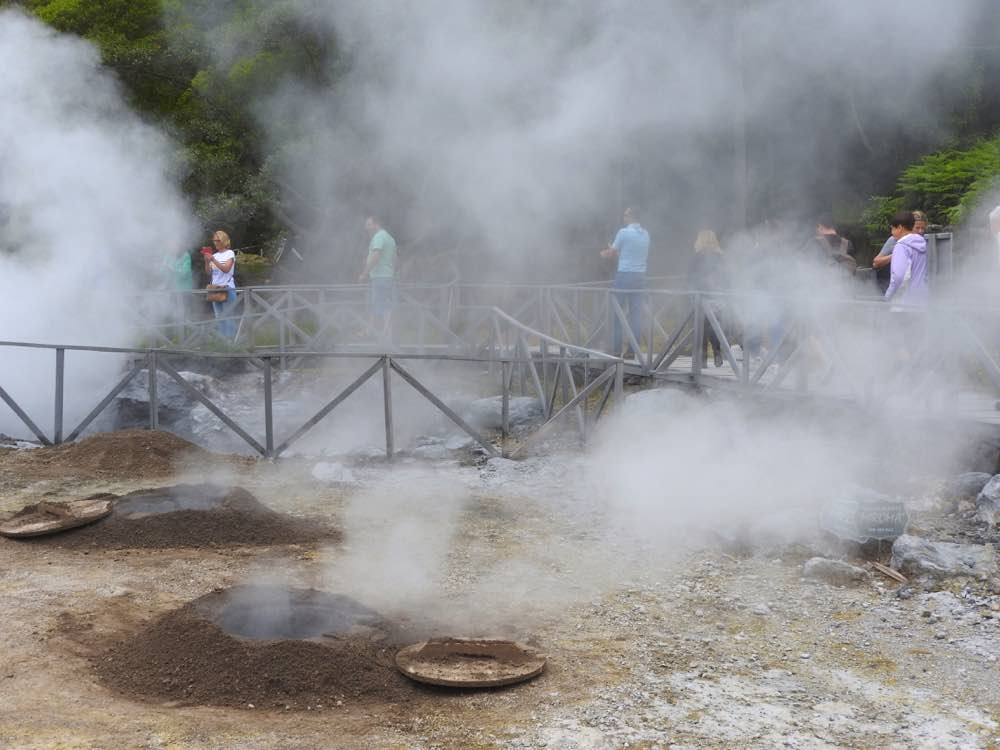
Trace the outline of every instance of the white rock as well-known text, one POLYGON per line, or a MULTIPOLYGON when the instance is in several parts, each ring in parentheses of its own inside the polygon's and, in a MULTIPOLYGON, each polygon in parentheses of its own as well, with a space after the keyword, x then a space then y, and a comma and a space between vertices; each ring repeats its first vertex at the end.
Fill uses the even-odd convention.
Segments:
POLYGON ((315 465, 311 471, 311 475, 319 481, 327 482, 348 483, 354 483, 356 480, 350 469, 338 463, 332 462, 320 462, 315 465))
POLYGON ((803 567, 803 574, 807 579, 824 581, 836 585, 842 585, 869 580, 870 574, 865 570, 842 561, 818 557, 814 557, 808 560, 803 567))
POLYGON ((892 550, 891 568, 914 574, 923 574, 939 577, 990 575, 996 570, 996 555, 990 547, 982 545, 962 544, 936 542, 910 535, 903 535, 894 542, 892 550))
POLYGON ((976 506, 978 518, 993 527, 1000 521, 1000 475, 996 475, 991 478, 981 490, 976 498, 976 506))

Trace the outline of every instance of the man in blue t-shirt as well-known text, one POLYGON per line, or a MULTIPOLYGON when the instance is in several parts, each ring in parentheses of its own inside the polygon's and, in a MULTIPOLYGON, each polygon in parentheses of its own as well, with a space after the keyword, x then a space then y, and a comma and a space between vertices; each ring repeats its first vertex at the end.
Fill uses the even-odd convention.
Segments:
MULTIPOLYGON (((617 268, 612 289, 621 290, 614 295, 626 316, 627 322, 637 344, 641 341, 643 317, 642 313, 647 264, 650 240, 649 234, 639 223, 638 211, 632 206, 624 211, 624 226, 617 233, 612 243, 600 252, 603 258, 617 258, 617 268)), ((623 353, 623 333, 620 319, 616 313, 612 312, 613 329, 612 336, 612 353, 617 354, 623 353)), ((627 347, 627 358, 631 358, 631 340, 627 347)))

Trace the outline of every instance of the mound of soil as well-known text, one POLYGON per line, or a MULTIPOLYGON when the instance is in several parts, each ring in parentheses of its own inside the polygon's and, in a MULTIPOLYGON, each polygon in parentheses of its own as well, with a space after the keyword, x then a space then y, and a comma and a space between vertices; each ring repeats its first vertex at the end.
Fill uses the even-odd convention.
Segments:
POLYGON ((213 623, 202 610, 201 599, 163 616, 149 626, 111 646, 91 661, 100 680, 112 689, 134 699, 168 701, 178 705, 202 705, 300 710, 326 708, 353 701, 398 703, 409 699, 418 692, 391 665, 396 648, 365 635, 348 635, 310 640, 283 640, 259 641, 230 636, 213 623))
MULTIPOLYGON (((171 476, 192 460, 203 461, 212 457, 223 458, 168 432, 139 429, 132 429, 93 435, 77 442, 20 451, 0 452, 0 468, 42 476, 64 475, 111 476, 117 479, 145 478, 152 476, 171 476)), ((252 463, 253 459, 226 455, 224 459, 252 463)))
POLYGON ((311 520, 297 519, 271 510, 243 488, 218 488, 211 485, 178 485, 173 487, 138 491, 121 497, 116 501, 116 510, 108 517, 93 524, 63 533, 23 540, 23 543, 48 544, 70 549, 173 548, 208 548, 226 546, 259 546, 314 543, 319 541, 336 542, 342 538, 339 530, 311 520), (173 494, 198 496, 199 491, 203 495, 215 495, 212 507, 204 509, 186 508, 169 512, 148 513, 120 512, 117 508, 142 507, 148 498, 173 494))

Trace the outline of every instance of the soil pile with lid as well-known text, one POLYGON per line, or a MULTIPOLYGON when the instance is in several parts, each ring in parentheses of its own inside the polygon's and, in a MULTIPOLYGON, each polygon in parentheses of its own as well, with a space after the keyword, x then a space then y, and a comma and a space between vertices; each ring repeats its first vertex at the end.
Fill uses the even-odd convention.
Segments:
MULTIPOLYGON (((110 688, 133 699, 163 701, 179 705, 203 705, 291 710, 319 710, 357 702, 396 703, 410 699, 419 692, 391 666, 397 643, 391 624, 369 618, 361 628, 341 627, 339 632, 304 640, 282 639, 251 639, 228 634, 213 620, 219 617, 211 609, 233 593, 233 589, 216 591, 167 614, 140 631, 120 641, 93 658, 93 666, 100 680, 110 688)), ((300 602, 303 598, 337 607, 351 601, 312 590, 292 590, 300 602)))
POLYGON ((260 546, 324 542, 337 543, 342 536, 339 530, 312 519, 299 519, 273 511, 244 489, 210 485, 181 485, 139 491, 117 498, 110 516, 91 525, 49 536, 34 538, 26 543, 53 545, 69 549, 178 548, 208 548, 228 546, 260 546))
POLYGON ((110 477, 122 480, 174 475, 193 461, 218 460, 244 465, 254 464, 254 459, 240 456, 215 454, 168 432, 142 429, 131 429, 93 435, 77 442, 25 450, 0 451, 0 470, 14 471, 40 477, 63 476, 110 477))

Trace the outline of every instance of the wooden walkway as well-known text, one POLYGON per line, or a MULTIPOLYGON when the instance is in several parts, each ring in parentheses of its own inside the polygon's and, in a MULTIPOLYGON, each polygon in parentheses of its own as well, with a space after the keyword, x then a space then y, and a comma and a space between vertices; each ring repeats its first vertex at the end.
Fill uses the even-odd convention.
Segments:
MULTIPOLYGON (((936 393, 934 399, 922 404, 926 409, 926 417, 933 418, 956 419, 960 421, 969 421, 994 427, 1000 432, 1000 404, 994 396, 968 391, 946 393, 936 393)), ((738 376, 727 361, 717 368, 709 362, 701 371, 699 387, 739 390, 743 388, 738 376)), ((692 374, 692 357, 680 355, 670 366, 653 375, 651 380, 691 387, 695 386, 692 374)), ((810 397, 857 403, 856 395, 845 387, 838 387, 837 383, 822 385, 812 383, 806 393, 810 397)), ((793 372, 780 385, 767 389, 778 376, 780 366, 772 365, 759 381, 764 388, 761 393, 776 395, 792 395, 797 392, 793 372)), ((647 377, 637 359, 626 360, 625 374, 635 377, 647 377)))

